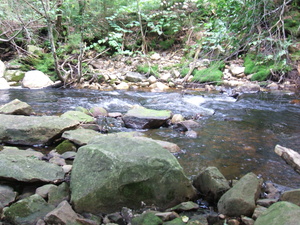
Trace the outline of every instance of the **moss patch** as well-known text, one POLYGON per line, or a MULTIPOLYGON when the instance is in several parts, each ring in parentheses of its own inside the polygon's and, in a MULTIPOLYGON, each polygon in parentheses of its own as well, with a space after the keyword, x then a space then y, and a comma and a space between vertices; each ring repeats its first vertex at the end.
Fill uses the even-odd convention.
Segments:
POLYGON ((211 65, 211 66, 206 69, 200 70, 194 70, 193 74, 194 74, 192 81, 201 82, 199 83, 212 82, 217 84, 217 85, 221 84, 223 75, 223 73, 221 70, 224 68, 225 64, 221 62, 218 62, 211 65))

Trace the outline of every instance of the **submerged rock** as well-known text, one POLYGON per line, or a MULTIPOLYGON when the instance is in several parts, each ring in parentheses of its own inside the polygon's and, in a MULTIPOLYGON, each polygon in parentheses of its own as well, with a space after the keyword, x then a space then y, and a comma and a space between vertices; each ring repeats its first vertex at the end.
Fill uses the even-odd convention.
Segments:
POLYGON ((262 181, 253 173, 249 173, 244 176, 229 190, 221 197, 218 203, 218 212, 230 216, 239 216, 243 215, 248 216, 252 216, 256 206, 256 200, 258 199, 260 192, 262 181))
POLYGON ((71 177, 71 201, 74 207, 77 212, 106 213, 111 213, 121 209, 122 207, 127 206, 131 208, 141 208, 141 201, 148 205, 155 205, 162 208, 168 208, 194 197, 196 193, 175 157, 166 150, 154 142, 132 138, 119 137, 113 136, 104 136, 94 140, 93 144, 89 144, 80 148, 74 161, 71 177))
POLYGON ((0 114, 0 142, 9 144, 26 145, 43 145, 47 144, 62 134, 66 130, 76 127, 79 123, 76 121, 56 116, 29 116, 31 117, 26 116, 4 115, 0 114))
POLYGON ((17 99, 14 100, 4 105, 0 106, 0 113, 3 114, 21 115, 29 116, 30 115, 33 113, 33 110, 30 105, 17 99))
POLYGON ((44 161, 38 160, 39 159, 24 156, 12 155, 1 154, 0 161, 0 178, 8 180, 15 180, 25 182, 48 182, 53 183, 61 181, 64 179, 64 173, 61 167, 53 164, 48 163, 44 161))
POLYGON ((123 117, 124 123, 125 121, 125 126, 129 128, 142 129, 149 129, 158 128, 164 124, 165 124, 167 120, 171 118, 171 111, 167 110, 157 110, 149 109, 139 106, 138 106, 129 110, 123 117))

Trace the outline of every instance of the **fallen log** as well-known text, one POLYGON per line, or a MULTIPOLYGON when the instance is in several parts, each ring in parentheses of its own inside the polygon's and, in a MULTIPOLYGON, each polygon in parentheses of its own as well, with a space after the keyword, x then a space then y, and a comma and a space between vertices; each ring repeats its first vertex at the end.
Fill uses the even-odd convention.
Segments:
POLYGON ((300 154, 293 150, 279 145, 276 145, 274 150, 276 154, 277 154, 286 161, 286 163, 292 167, 296 172, 300 174, 300 154))

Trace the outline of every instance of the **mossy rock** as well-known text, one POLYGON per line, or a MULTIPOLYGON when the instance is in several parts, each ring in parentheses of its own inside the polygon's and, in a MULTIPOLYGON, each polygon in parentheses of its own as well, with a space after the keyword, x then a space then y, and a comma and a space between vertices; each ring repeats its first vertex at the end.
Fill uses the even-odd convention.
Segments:
POLYGON ((56 149, 57 153, 62 154, 69 151, 73 151, 76 152, 77 150, 76 146, 72 142, 68 140, 64 140, 63 142, 58 145, 55 149, 56 149))
POLYGON ((148 213, 143 214, 140 216, 133 218, 131 224, 134 225, 159 225, 163 223, 163 221, 157 216, 152 212, 148 212, 148 213))
POLYGON ((95 122, 95 119, 91 116, 88 115, 83 112, 77 111, 68 111, 61 115, 62 118, 66 118, 80 122, 85 123, 91 123, 95 122))
POLYGON ((206 69, 201 70, 197 70, 196 69, 195 74, 192 80, 193 81, 203 83, 208 82, 212 82, 218 84, 219 84, 222 82, 223 72, 216 68, 208 68, 206 69))

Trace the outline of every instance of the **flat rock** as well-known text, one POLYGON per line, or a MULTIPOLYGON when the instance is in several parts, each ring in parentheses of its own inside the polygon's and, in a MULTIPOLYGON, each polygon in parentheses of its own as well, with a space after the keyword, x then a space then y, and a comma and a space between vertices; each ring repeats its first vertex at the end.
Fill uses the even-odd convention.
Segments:
POLYGON ((71 129, 77 126, 79 122, 65 118, 62 118, 58 116, 26 116, 6 115, 0 114, 0 142, 9 144, 24 145, 44 145, 49 143, 62 134, 66 130, 71 129))
POLYGON ((29 149, 25 150, 21 150, 16 147, 6 146, 4 146, 2 151, 0 151, 0 156, 1 154, 10 155, 16 155, 21 156, 34 158, 41 159, 44 155, 43 153, 29 149))
POLYGON ((46 182, 53 183, 64 180, 64 173, 61 167, 50 163, 33 158, 24 156, 13 155, 9 155, 1 154, 0 157, 0 178, 8 180, 15 180, 25 182, 46 182))
POLYGON ((33 112, 33 110, 31 106, 26 103, 21 101, 17 99, 14 100, 4 105, 0 106, 0 113, 3 114, 20 115, 24 115, 28 116, 32 114, 33 112))
POLYGON ((136 106, 128 111, 123 117, 123 121, 124 121, 126 127, 138 129, 151 129, 158 128, 164 124, 167 120, 171 118, 171 111, 167 110, 158 110, 148 109, 140 106, 136 106))
POLYGON ((75 129, 77 130, 73 130, 65 131, 62 136, 62 137, 78 145, 83 146, 81 145, 86 145, 89 141, 96 137, 101 136, 102 134, 96 131, 87 129, 75 129))
POLYGON ((77 121, 77 122, 86 123, 91 123, 95 122, 95 119, 91 116, 86 114, 86 113, 79 111, 68 111, 61 115, 62 118, 65 118, 77 121))

